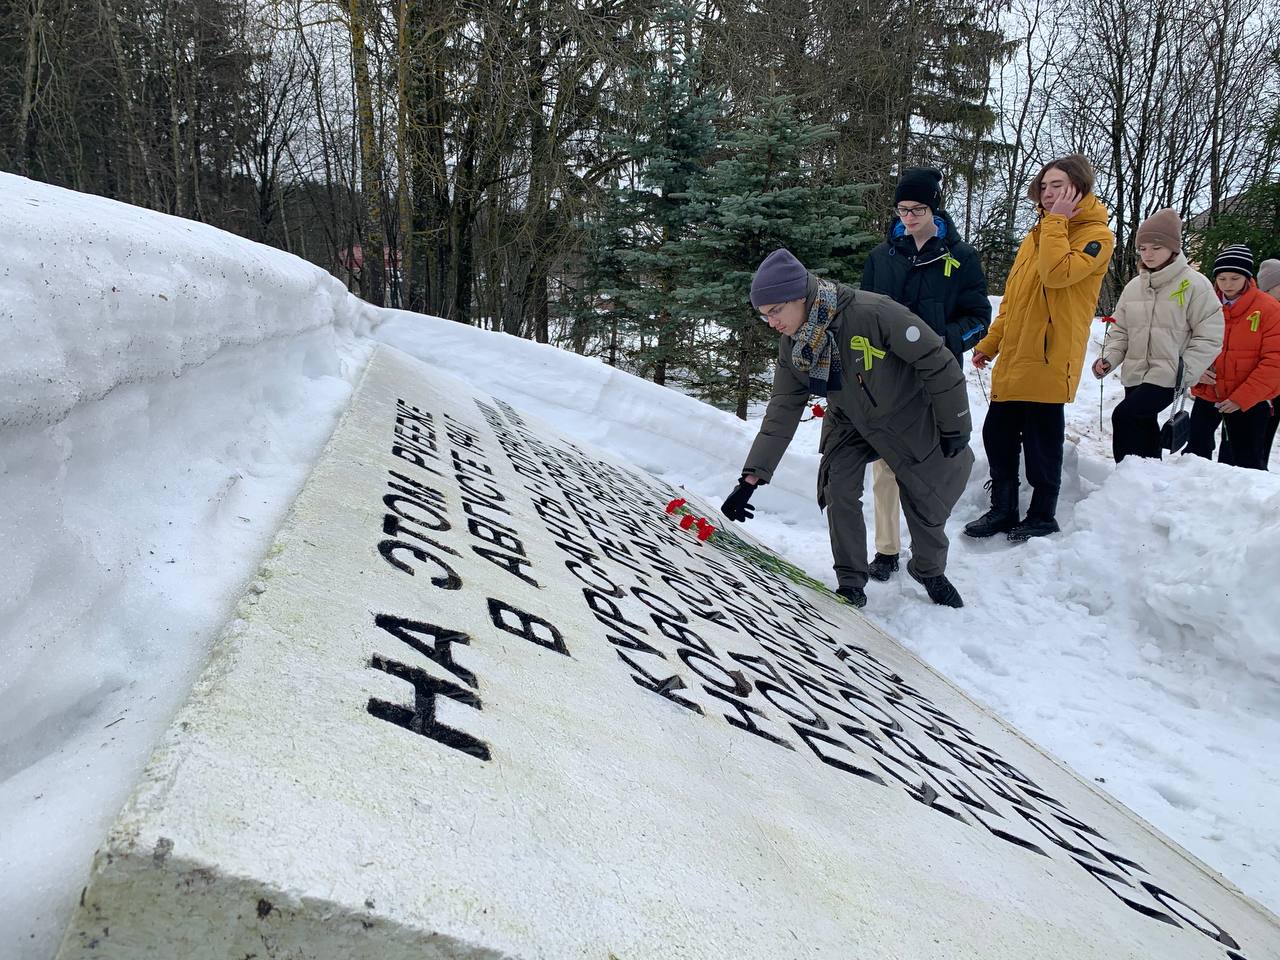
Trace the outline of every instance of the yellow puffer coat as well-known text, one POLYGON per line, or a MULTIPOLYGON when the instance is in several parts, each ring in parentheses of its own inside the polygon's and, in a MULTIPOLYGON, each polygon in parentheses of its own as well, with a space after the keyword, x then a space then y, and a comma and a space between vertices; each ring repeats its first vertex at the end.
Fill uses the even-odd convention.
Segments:
POLYGON ((1080 209, 1073 218, 1045 213, 1021 244, 1008 278, 999 312, 986 337, 973 349, 990 357, 999 357, 992 374, 992 400, 1066 403, 1073 400, 1081 375, 1087 341, 1101 284, 1109 266, 1115 239, 1107 224, 1109 212, 1092 193, 1080 202, 1080 209))

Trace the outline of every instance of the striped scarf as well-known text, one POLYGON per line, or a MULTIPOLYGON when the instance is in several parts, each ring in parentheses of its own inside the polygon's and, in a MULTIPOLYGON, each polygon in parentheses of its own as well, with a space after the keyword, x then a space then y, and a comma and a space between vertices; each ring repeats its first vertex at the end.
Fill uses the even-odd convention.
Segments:
POLYGON ((829 327, 836 313, 837 285, 829 281, 817 279, 817 291, 808 318, 795 335, 792 356, 793 365, 798 372, 809 376, 810 391, 814 396, 827 397, 829 391, 839 390, 842 384, 840 355, 829 327))

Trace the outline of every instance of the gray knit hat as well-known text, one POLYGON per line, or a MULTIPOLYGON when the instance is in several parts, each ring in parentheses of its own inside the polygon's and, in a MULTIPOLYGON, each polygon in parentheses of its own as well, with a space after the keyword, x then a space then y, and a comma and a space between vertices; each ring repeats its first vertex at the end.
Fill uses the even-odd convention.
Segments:
POLYGON ((1243 244, 1237 244, 1226 247, 1215 259, 1213 270, 1214 278, 1219 273, 1225 271, 1235 272, 1250 278, 1254 278, 1254 255, 1248 246, 1243 244))
POLYGON ((1257 275, 1258 287, 1265 292, 1271 292, 1273 288, 1280 287, 1280 259, 1271 258, 1263 261, 1258 268, 1257 275))
POLYGON ((777 304, 804 298, 807 293, 808 274, 806 269, 794 255, 784 248, 779 248, 770 253, 759 266, 752 280, 750 295, 752 306, 757 308, 765 304, 777 304))

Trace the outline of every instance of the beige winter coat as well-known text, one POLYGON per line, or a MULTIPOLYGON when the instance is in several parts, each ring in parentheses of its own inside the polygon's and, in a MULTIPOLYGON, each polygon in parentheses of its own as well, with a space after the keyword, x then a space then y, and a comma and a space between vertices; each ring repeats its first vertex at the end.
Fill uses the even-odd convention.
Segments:
POLYGON ((1102 356, 1112 370, 1121 367, 1121 382, 1126 388, 1146 383, 1175 388, 1179 358, 1184 362, 1183 385, 1189 387, 1197 382, 1221 350, 1224 330, 1223 310, 1212 283, 1188 264, 1184 254, 1179 253, 1171 263, 1156 271, 1143 271, 1126 285, 1113 312, 1115 322, 1109 326, 1102 356))

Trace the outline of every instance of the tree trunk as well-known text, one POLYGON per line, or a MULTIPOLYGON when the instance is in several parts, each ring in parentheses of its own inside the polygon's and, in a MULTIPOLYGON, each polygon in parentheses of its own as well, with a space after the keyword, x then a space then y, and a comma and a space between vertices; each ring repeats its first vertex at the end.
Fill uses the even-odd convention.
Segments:
POLYGON ((362 250, 361 288, 363 298, 376 305, 383 306, 385 299, 385 268, 382 206, 383 192, 381 157, 376 135, 362 5, 361 0, 348 0, 357 104, 357 122, 359 131, 362 191, 365 211, 362 250))
POLYGON ((154 181, 149 149, 142 135, 142 129, 138 116, 138 97, 133 85, 131 67, 126 61, 113 0, 100 0, 99 12, 106 36, 118 83, 118 92, 127 128, 136 156, 127 156, 125 160, 129 183, 129 201, 136 205, 158 208, 160 197, 154 181), (141 192, 145 183, 145 195, 141 192))
POLYGON ((182 137, 180 103, 180 64, 181 54, 173 20, 175 13, 171 4, 166 6, 165 23, 170 58, 168 79, 170 159, 172 164, 173 186, 169 212, 177 216, 185 216, 184 187, 184 165, 182 153, 182 137))
POLYGON ((409 306, 415 264, 414 205, 410 190, 409 149, 409 100, 408 96, 410 60, 408 46, 410 0, 400 0, 397 13, 397 141, 396 148, 398 181, 397 186, 401 240, 398 285, 399 297, 396 306, 404 308, 409 306))
POLYGON ((21 175, 27 175, 29 171, 28 165, 34 132, 31 116, 34 103, 37 77, 37 66, 44 27, 45 9, 45 0, 34 0, 31 6, 24 51, 22 82, 15 133, 14 171, 21 175))
POLYGON ((747 323, 744 327, 738 351, 735 375, 734 397, 736 402, 735 415, 742 420, 746 420, 748 406, 750 399, 752 349, 755 329, 757 325, 752 317, 752 322, 747 323))
POLYGON ((412 60, 407 80, 407 97, 411 120, 407 133, 412 213, 408 231, 414 267, 409 293, 410 309, 441 316, 450 316, 449 276, 452 257, 453 215, 445 141, 448 86, 446 71, 447 57, 448 18, 453 15, 453 5, 435 0, 407 0, 407 56, 412 60))

